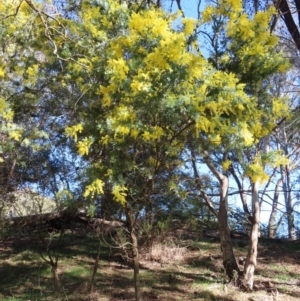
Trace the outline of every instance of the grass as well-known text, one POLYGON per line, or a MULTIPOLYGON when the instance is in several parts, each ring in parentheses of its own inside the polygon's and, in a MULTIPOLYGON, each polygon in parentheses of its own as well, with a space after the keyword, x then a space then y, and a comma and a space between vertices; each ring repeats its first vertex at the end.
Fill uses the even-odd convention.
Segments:
MULTIPOLYGON (((255 278, 255 290, 249 293, 240 291, 236 287, 226 284, 219 244, 207 239, 196 241, 187 240, 174 242, 168 241, 168 244, 155 244, 149 252, 143 251, 141 255, 141 268, 140 273, 142 294, 145 301, 159 300, 172 301, 187 300, 220 301, 245 301, 254 295, 270 296, 270 287, 279 291, 280 296, 278 300, 295 301, 300 299, 300 271, 299 264, 300 246, 296 243, 287 242, 283 245, 272 241, 260 241, 257 271, 255 278)), ((99 268, 96 281, 96 292, 89 294, 89 288, 98 241, 94 236, 79 237, 69 234, 64 237, 63 245, 57 246, 55 238, 50 246, 52 254, 58 254, 58 272, 63 288, 63 292, 59 294, 54 291, 51 269, 50 265, 41 259, 38 245, 31 243, 29 239, 21 239, 0 244, 0 301, 35 301, 39 300, 52 301, 107 301, 134 300, 133 271, 129 268, 112 257, 110 248, 104 245, 102 249, 99 268)), ((245 256, 247 249, 243 240, 233 240, 237 257, 245 256)))

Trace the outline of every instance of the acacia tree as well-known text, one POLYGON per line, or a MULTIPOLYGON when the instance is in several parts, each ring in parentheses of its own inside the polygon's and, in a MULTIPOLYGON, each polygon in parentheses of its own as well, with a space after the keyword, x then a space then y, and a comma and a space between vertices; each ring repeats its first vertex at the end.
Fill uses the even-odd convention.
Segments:
MULTIPOLYGON (((265 117, 265 109, 259 106, 259 97, 252 92, 263 77, 277 70, 285 69, 283 58, 271 50, 276 42, 275 38, 269 35, 267 24, 272 11, 262 14, 251 20, 242 12, 241 3, 220 2, 216 7, 208 7, 203 15, 203 22, 215 21, 223 15, 227 24, 226 33, 231 40, 227 50, 223 51, 217 62, 212 59, 206 60, 196 52, 198 45, 189 43, 195 28, 192 20, 183 19, 183 32, 175 32, 170 26, 166 15, 160 11, 150 10, 136 12, 133 7, 129 13, 128 8, 112 5, 109 10, 103 7, 97 8, 106 12, 105 17, 100 14, 92 15, 86 5, 83 16, 93 25, 92 18, 105 18, 105 22, 98 21, 97 34, 107 39, 107 33, 114 34, 103 46, 101 54, 91 58, 95 53, 85 57, 82 61, 89 72, 93 73, 93 65, 97 64, 105 70, 104 74, 98 73, 98 93, 102 102, 89 100, 90 105, 98 115, 86 114, 82 122, 67 129, 68 134, 76 139, 80 132, 83 137, 78 143, 79 152, 83 155, 88 155, 91 150, 96 149, 101 154, 97 160, 98 176, 87 188, 86 194, 103 193, 103 180, 106 176, 111 182, 112 192, 116 200, 124 203, 130 234, 134 232, 132 213, 132 208, 142 208, 147 201, 160 171, 166 167, 171 154, 179 154, 184 145, 185 137, 192 131, 199 136, 200 151, 207 165, 221 183, 220 230, 227 229, 227 201, 228 179, 213 164, 205 145, 217 145, 225 142, 225 154, 236 147, 250 147, 254 140, 266 135, 273 125, 274 119, 266 118, 265 127, 260 126, 265 117), (111 28, 110 15, 116 15, 124 24, 116 24, 111 28), (124 34, 120 35, 115 31, 122 29, 124 34), (247 81, 248 85, 242 85, 238 83, 247 81), (156 20, 155 25, 152 21, 155 15, 156 20), (236 72, 237 77, 228 72, 236 72), (192 51, 185 51, 189 46, 192 51), (241 23, 234 23, 237 19, 241 23), (98 131, 93 133, 92 128, 98 131), (245 87, 248 94, 244 93, 245 87)), ((258 196, 257 192, 261 174, 260 162, 255 155, 253 164, 249 166, 250 176, 253 180, 253 203, 257 213, 254 220, 251 252, 256 249, 259 218, 258 196)), ((225 231, 222 240, 223 259, 226 270, 230 277, 237 268, 233 254, 229 236, 229 231, 225 231)), ((270 114, 281 117, 283 105, 281 98, 267 102, 270 114)), ((252 276, 244 276, 252 283, 256 257, 252 260, 249 255, 249 272, 252 276)), ((84 23, 85 31, 96 30, 84 23)), ((82 72, 87 71, 77 66, 70 66, 82 72)), ((136 248, 136 239, 132 237, 131 242, 136 248)), ((92 11, 97 11, 95 4, 92 11)))
MULTIPOLYGON (((278 199, 278 195, 281 190, 285 200, 286 213, 283 214, 287 217, 288 231, 288 235, 291 240, 295 238, 295 233, 294 219, 292 186, 295 186, 291 179, 294 172, 298 169, 297 156, 297 133, 295 136, 295 130, 297 127, 297 117, 299 109, 299 103, 296 96, 299 89, 298 80, 298 76, 299 61, 297 53, 300 45, 299 22, 299 13, 300 3, 298 0, 292 1, 280 0, 282 1, 264 1, 257 0, 253 1, 244 1, 245 8, 253 14, 259 13, 271 5, 277 10, 274 14, 273 19, 270 23, 270 31, 279 36, 279 47, 291 61, 292 69, 287 76, 283 77, 282 76, 271 79, 272 84, 271 91, 275 94, 284 94, 291 100, 289 105, 292 110, 290 118, 282 120, 279 127, 274 128, 274 132, 270 137, 270 143, 273 148, 279 148, 292 161, 285 166, 280 166, 278 178, 280 186, 275 183, 277 192, 274 196, 274 201, 270 218, 270 233, 273 237, 275 233, 272 229, 277 229, 278 225, 275 221, 278 199)), ((277 220, 281 223, 283 216, 277 220)))
MULTIPOLYGON (((93 198, 97 195, 109 195, 123 206, 133 256, 136 300, 140 300, 138 253, 136 229, 139 214, 153 200, 152 196, 165 171, 180 165, 180 156, 191 136, 197 141, 197 150, 220 183, 220 206, 219 221, 222 234, 222 250, 225 269, 230 277, 236 268, 227 225, 227 201, 228 179, 219 165, 215 164, 210 153, 213 147, 226 155, 222 161, 223 171, 228 164, 227 155, 230 151, 251 147, 254 141, 266 135, 277 117, 281 116, 285 100, 279 99, 267 101, 268 114, 266 118, 265 108, 260 106, 259 97, 253 92, 257 82, 272 72, 285 69, 282 56, 271 51, 277 40, 267 32, 267 24, 272 11, 261 13, 252 21, 243 12, 239 1, 221 1, 215 6, 209 6, 203 14, 201 23, 214 22, 223 18, 223 34, 230 38, 229 46, 216 56, 205 59, 195 38, 196 20, 180 18, 180 14, 167 14, 161 10, 136 3, 129 5, 112 0, 104 1, 81 1, 76 17, 53 16, 40 8, 40 4, 25 0, 21 2, 38 18, 36 44, 32 44, 33 49, 39 49, 50 61, 61 66, 55 72, 59 85, 79 92, 80 96, 73 105, 79 120, 66 127, 66 134, 76 142, 79 154, 90 161, 92 167, 87 175, 90 184, 86 186, 84 196, 93 198), (40 43, 51 45, 50 50, 40 43)), ((249 168, 254 190, 253 204, 257 204, 257 188, 261 173, 261 163, 256 155, 249 168)), ((255 262, 248 261, 252 275, 255 262)), ((258 241, 252 238, 254 253, 258 241)), ((41 67, 36 65, 34 69, 37 75, 41 67)), ((254 225, 256 236, 258 223, 256 218, 254 225)), ((18 7, 13 11, 18 15, 18 7)))

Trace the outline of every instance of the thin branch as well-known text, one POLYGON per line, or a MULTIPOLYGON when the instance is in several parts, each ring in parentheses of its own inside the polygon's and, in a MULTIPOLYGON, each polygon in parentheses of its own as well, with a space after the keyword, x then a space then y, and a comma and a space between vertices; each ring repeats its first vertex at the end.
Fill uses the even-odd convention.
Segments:
POLYGON ((183 17, 185 17, 184 13, 181 6, 181 0, 176 0, 176 1, 178 8, 182 13, 183 17))
POLYGON ((0 20, 4 20, 9 18, 12 17, 16 17, 19 11, 20 7, 24 0, 21 0, 19 4, 16 8, 15 12, 12 14, 8 15, 3 18, 0 19, 0 20))
POLYGON ((203 185, 197 169, 195 157, 195 153, 193 149, 192 148, 191 153, 192 158, 191 158, 194 174, 196 185, 211 212, 218 218, 218 214, 216 210, 214 209, 213 204, 211 200, 208 196, 203 190, 203 185))
POLYGON ((200 13, 201 0, 198 0, 197 10, 198 14, 198 20, 200 20, 200 16, 201 18, 200 13))

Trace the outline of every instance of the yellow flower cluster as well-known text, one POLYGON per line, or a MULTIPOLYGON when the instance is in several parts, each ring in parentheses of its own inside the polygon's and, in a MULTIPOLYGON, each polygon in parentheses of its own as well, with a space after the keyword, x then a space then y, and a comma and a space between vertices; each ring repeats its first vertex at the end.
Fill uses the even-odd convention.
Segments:
POLYGON ((222 167, 224 171, 227 171, 228 169, 232 163, 230 160, 226 160, 222 162, 222 167))
POLYGON ((127 204, 126 203, 126 199, 127 193, 125 192, 129 190, 124 186, 116 184, 113 188, 112 192, 114 199, 115 200, 123 205, 127 204))
MULTIPOLYGON (((216 148, 221 147, 228 141, 238 141, 237 147, 249 147, 270 130, 266 125, 261 123, 264 112, 257 105, 257 99, 250 97, 245 91, 245 85, 240 84, 241 78, 240 74, 218 70, 206 59, 196 51, 197 42, 192 46, 187 43, 190 35, 194 33, 198 21, 179 17, 176 22, 181 22, 177 32, 172 24, 175 18, 160 10, 150 8, 133 12, 125 5, 113 0, 106 0, 107 6, 103 12, 85 0, 83 16, 84 30, 82 36, 90 35, 92 50, 84 48, 84 58, 78 60, 77 66, 68 66, 70 73, 77 76, 77 80, 85 89, 90 73, 97 83, 94 88, 100 99, 92 103, 96 106, 95 120, 86 122, 102 123, 99 131, 95 136, 95 141, 108 149, 119 150, 132 145, 146 145, 153 148, 159 143, 164 143, 166 138, 176 134, 189 123, 194 125, 189 128, 207 139, 216 148), (80 75, 83 69, 89 75, 85 77, 80 75)), ((212 21, 212 15, 223 16, 228 25, 224 29, 230 42, 230 49, 219 61, 226 66, 238 56, 240 69, 245 72, 262 61, 262 70, 270 68, 277 58, 268 59, 265 52, 275 44, 276 40, 267 29, 272 11, 259 13, 252 20, 243 12, 241 0, 220 0, 218 6, 206 6, 201 23, 212 21)), ((126 187, 117 182, 116 169, 111 162, 110 171, 102 175, 111 177, 114 199, 124 205, 128 192, 126 187)), ((248 175, 254 181, 264 181, 266 177, 260 162, 257 161, 248 167, 248 175)), ((288 109, 279 98, 272 102, 273 116, 281 116, 288 113, 288 109)), ((78 150, 81 155, 87 155, 93 141, 90 137, 86 137, 77 143, 78 150)), ((86 196, 103 192, 103 184, 100 180, 87 187, 86 196)), ((80 124, 66 129, 67 135, 77 140, 77 135, 83 131, 83 126, 80 124)), ((149 156, 145 162, 152 168, 157 162, 157 158, 149 156)), ((228 159, 222 165, 224 170, 228 169, 231 163, 228 159)), ((184 141, 175 141, 178 147, 184 148, 184 141)), ((174 157, 178 149, 174 147, 169 153, 174 152, 174 157)), ((39 71, 32 69, 29 73, 39 71)))
POLYGON ((131 17, 128 24, 131 35, 141 36, 145 36, 149 35, 151 38, 160 36, 164 39, 170 32, 170 20, 166 19, 166 14, 162 11, 150 9, 151 10, 144 11, 140 13, 132 13, 131 17))
POLYGON ((79 132, 80 133, 81 133, 83 129, 83 125, 82 124, 78 124, 73 126, 67 127, 66 127, 65 131, 66 135, 73 138, 76 143, 78 138, 77 136, 79 132))
POLYGON ((93 141, 91 138, 87 137, 85 137, 85 138, 77 143, 78 152, 81 156, 88 155, 90 146, 92 145, 93 141))
POLYGON ((103 190, 104 182, 102 180, 98 179, 95 179, 91 184, 87 186, 84 193, 84 197, 89 197, 94 198, 94 196, 105 193, 104 192, 103 190))
POLYGON ((262 184, 268 180, 269 178, 265 171, 264 170, 262 163, 260 163, 256 162, 248 166, 246 173, 252 181, 253 183, 258 182, 261 184, 262 184))
POLYGON ((164 131, 161 127, 157 126, 155 126, 150 129, 150 128, 143 133, 142 136, 143 140, 146 141, 150 141, 157 140, 162 139, 160 138, 164 135, 164 131))
POLYGON ((126 79, 126 76, 129 70, 129 68, 127 65, 126 61, 122 58, 117 58, 119 59, 112 59, 108 61, 107 72, 111 74, 112 74, 112 79, 115 83, 120 82, 126 79))

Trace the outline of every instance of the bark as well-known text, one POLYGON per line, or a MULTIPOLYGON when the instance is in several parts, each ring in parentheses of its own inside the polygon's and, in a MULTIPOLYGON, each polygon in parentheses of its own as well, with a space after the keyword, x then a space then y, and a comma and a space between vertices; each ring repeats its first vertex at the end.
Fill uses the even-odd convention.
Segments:
POLYGON ((239 274, 239 269, 233 251, 232 243, 231 239, 230 230, 228 226, 228 211, 227 200, 228 180, 225 176, 221 184, 220 205, 218 217, 220 236, 221 249, 222 253, 223 265, 227 275, 229 276, 230 280, 234 277, 234 271, 237 271, 239 274))
POLYGON ((93 293, 95 288, 95 283, 97 271, 99 266, 99 262, 101 251, 101 240, 99 237, 99 241, 97 250, 97 254, 95 260, 94 266, 93 273, 91 280, 90 289, 90 293, 93 293))
POLYGON ((135 301, 140 301, 141 299, 140 281, 139 268, 139 258, 138 245, 138 241, 134 229, 135 231, 135 224, 131 210, 127 207, 126 208, 126 212, 127 224, 130 237, 130 241, 132 246, 132 255, 134 274, 135 295, 135 301))
POLYGON ((138 247, 138 243, 136 235, 135 235, 133 231, 130 236, 131 236, 132 249, 133 263, 134 274, 135 292, 135 299, 136 301, 140 301, 141 299, 140 283, 139 268, 139 260, 138 247))
MULTIPOLYGON (((47 252, 48 260, 41 252, 40 254, 41 258, 47 263, 51 266, 51 272, 53 277, 53 281, 54 287, 56 293, 60 293, 62 290, 61 282, 60 281, 58 271, 58 258, 56 258, 54 259, 51 255, 49 249, 47 249, 46 254, 47 252)), ((48 246, 49 248, 49 245, 48 246)))
POLYGON ((282 183, 282 178, 278 180, 276 185, 273 199, 272 209, 269 220, 268 227, 268 237, 273 239, 274 238, 275 238, 278 226, 276 223, 276 217, 278 204, 279 192, 279 188, 282 183))
POLYGON ((283 186, 284 192, 285 201, 287 217, 288 225, 288 231, 289 239, 294 240, 296 240, 295 225, 294 221, 293 204, 292 205, 293 197, 292 188, 290 176, 290 169, 288 165, 284 168, 285 170, 285 174, 283 186))
MULTIPOLYGON (((289 239, 294 240, 296 239, 296 235, 294 219, 293 204, 293 195, 292 191, 291 174, 291 168, 289 164, 285 165, 287 166, 281 166, 281 174, 283 181, 283 185, 282 183, 284 193, 285 203, 287 216, 288 226, 288 231, 289 239)), ((283 149, 284 153, 287 157, 289 156, 289 152, 288 148, 289 142, 287 136, 286 130, 283 123, 282 130, 282 139, 284 144, 283 149)))
POLYGON ((58 265, 56 261, 52 266, 52 269, 51 269, 53 277, 55 291, 59 293, 60 291, 61 293, 61 285, 58 273, 58 265))
MULTIPOLYGON (((56 255, 51 255, 51 252, 52 253, 50 249, 52 240, 52 234, 49 233, 49 240, 47 240, 41 231, 37 232, 38 237, 33 237, 32 233, 29 233, 30 235, 37 244, 39 244, 38 240, 40 241, 45 248, 45 251, 44 251, 47 256, 44 255, 42 249, 38 249, 41 257, 45 262, 51 266, 51 272, 52 272, 54 288, 57 293, 61 292, 62 290, 61 282, 60 281, 58 271, 58 253, 54 254, 56 255)), ((64 229, 62 229, 61 228, 59 237, 56 246, 60 246, 62 242, 62 240, 64 233, 64 229)))
POLYGON ((230 233, 230 230, 228 224, 228 196, 227 198, 229 182, 227 177, 218 171, 210 160, 206 156, 205 162, 208 167, 218 180, 220 184, 220 203, 218 217, 220 236, 221 249, 224 269, 230 280, 234 277, 235 271, 238 273, 240 272, 234 255, 230 233))
POLYGON ((194 173, 195 183, 198 190, 200 191, 201 195, 205 201, 211 213, 212 212, 216 218, 217 216, 218 218, 218 214, 217 212, 214 208, 213 204, 209 196, 203 191, 204 187, 199 174, 198 171, 196 164, 196 157, 194 149, 191 149, 191 160, 194 173))
POLYGON ((294 0, 295 5, 297 9, 298 15, 298 24, 300 27, 300 0, 294 0))
POLYGON ((259 182, 255 182, 252 186, 252 202, 253 210, 252 227, 251 229, 249 245, 247 257, 244 268, 243 275, 243 283, 246 289, 251 290, 253 289, 254 274, 257 263, 257 256, 258 238, 259 234, 260 212, 259 195, 258 191, 259 187, 259 182))
POLYGON ((287 0, 281 0, 279 3, 279 8, 281 15, 281 16, 284 21, 289 32, 293 40, 296 45, 297 49, 300 50, 300 34, 296 23, 295 22, 288 4, 287 0))
POLYGON ((257 14, 258 10, 258 0, 254 0, 254 6, 255 14, 257 14))

